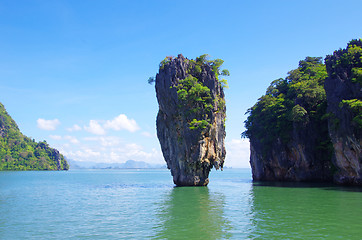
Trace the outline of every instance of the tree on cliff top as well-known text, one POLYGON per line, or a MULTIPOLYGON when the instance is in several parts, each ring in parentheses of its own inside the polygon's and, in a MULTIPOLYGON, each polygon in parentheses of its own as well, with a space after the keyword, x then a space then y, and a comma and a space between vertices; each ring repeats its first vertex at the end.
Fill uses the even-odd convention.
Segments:
MULTIPOLYGON (((346 76, 339 76, 342 80, 345 77, 354 84, 359 84, 359 87, 355 87, 360 90, 362 86, 362 39, 354 39, 349 42, 346 49, 340 49, 334 52, 333 56, 327 56, 326 59, 330 65, 333 70, 330 77, 337 77, 336 75, 342 75, 346 73, 346 76)), ((355 98, 353 99, 344 99, 340 102, 339 107, 341 108, 345 107, 349 109, 352 114, 353 118, 351 124, 353 126, 356 128, 356 135, 361 135, 359 133, 362 129, 362 100, 355 98)))
POLYGON ((299 67, 289 72, 285 79, 281 78, 273 81, 267 90, 265 95, 260 98, 256 104, 247 111, 248 117, 245 123, 246 130, 242 134, 243 137, 258 139, 265 148, 264 153, 268 152, 273 143, 278 139, 287 144, 290 138, 293 127, 296 123, 303 127, 311 121, 325 121, 322 119, 326 111, 326 95, 323 87, 324 81, 327 76, 326 68, 322 61, 322 57, 308 57, 304 60, 299 62, 299 67))
MULTIPOLYGON (((217 80, 222 88, 228 88, 227 80, 218 76, 229 76, 230 74, 227 69, 221 69, 221 65, 225 62, 221 59, 217 59, 211 60, 209 54, 204 54, 193 60, 185 59, 188 61, 187 78, 181 79, 176 87, 178 96, 180 103, 179 107, 182 107, 186 109, 186 114, 195 117, 189 120, 189 128, 193 130, 196 129, 205 129, 209 126, 210 122, 209 116, 211 115, 210 111, 213 111, 215 104, 218 110, 224 110, 225 106, 225 101, 221 98, 216 99, 213 100, 210 94, 210 89, 199 80, 201 77, 202 72, 205 65, 210 66, 217 80)), ((165 65, 172 61, 173 56, 168 56, 163 60, 162 60, 159 66, 160 70, 164 69, 165 65)), ((151 77, 148 80, 149 85, 155 83, 155 77, 151 77)))

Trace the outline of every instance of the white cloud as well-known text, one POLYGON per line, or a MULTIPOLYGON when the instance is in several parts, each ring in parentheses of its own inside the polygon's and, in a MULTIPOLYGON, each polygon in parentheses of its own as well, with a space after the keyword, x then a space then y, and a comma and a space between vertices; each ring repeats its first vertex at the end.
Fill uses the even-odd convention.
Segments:
POLYGON ((37 121, 37 127, 41 129, 50 131, 55 130, 58 125, 60 125, 60 121, 58 119, 48 120, 47 120, 40 118, 37 121))
POLYGON ((49 135, 50 138, 56 140, 60 140, 63 138, 61 136, 57 135, 49 135))
POLYGON ((84 126, 84 129, 89 132, 97 135, 104 135, 106 133, 103 127, 95 120, 90 120, 89 125, 90 126, 84 126))
POLYGON ((79 140, 75 137, 67 135, 68 136, 64 136, 64 139, 69 140, 69 142, 75 144, 79 144, 79 140))
POLYGON ((248 139, 231 139, 231 141, 226 141, 225 146, 226 144, 226 150, 227 152, 225 161, 225 165, 228 166, 244 168, 250 168, 249 159, 250 161, 250 144, 248 139))
MULTIPOLYGON (((69 158, 77 161, 92 162, 115 163, 122 163, 128 160, 143 161, 152 164, 165 164, 162 154, 160 149, 153 148, 146 151, 143 146, 135 143, 124 143, 121 138, 117 137, 105 136, 96 136, 92 137, 82 138, 83 141, 79 141, 77 145, 70 143, 61 144, 57 147, 65 156, 69 158)), ((61 139, 66 139, 71 140, 70 136, 65 136, 61 139)))
POLYGON ((140 129, 135 120, 134 119, 130 119, 124 114, 120 114, 120 115, 116 117, 112 120, 107 120, 103 127, 106 129, 112 129, 117 131, 122 130, 127 130, 131 132, 134 132, 140 129))
POLYGON ((83 138, 83 140, 88 141, 95 141, 100 145, 104 147, 116 146, 120 144, 121 142, 121 138, 114 136, 101 136, 99 137, 87 137, 83 138))
POLYGON ((83 129, 79 126, 80 125, 75 124, 71 127, 66 129, 67 131, 71 132, 75 131, 79 131, 83 129))

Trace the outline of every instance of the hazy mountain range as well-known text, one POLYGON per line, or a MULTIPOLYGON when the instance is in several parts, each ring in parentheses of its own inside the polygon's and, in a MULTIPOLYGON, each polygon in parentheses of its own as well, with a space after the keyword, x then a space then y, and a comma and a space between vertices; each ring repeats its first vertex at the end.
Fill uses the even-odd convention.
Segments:
POLYGON ((129 160, 124 163, 110 163, 94 162, 90 162, 76 161, 71 159, 67 159, 68 164, 70 169, 132 169, 153 168, 166 168, 166 164, 150 164, 143 161, 139 161, 129 160))

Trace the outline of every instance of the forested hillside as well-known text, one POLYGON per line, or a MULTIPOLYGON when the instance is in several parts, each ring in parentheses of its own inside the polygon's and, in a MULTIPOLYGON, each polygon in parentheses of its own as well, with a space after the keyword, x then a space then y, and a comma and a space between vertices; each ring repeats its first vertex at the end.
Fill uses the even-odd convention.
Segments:
POLYGON ((0 170, 68 170, 69 167, 67 162, 59 151, 50 147, 45 141, 38 143, 21 133, 16 123, 7 112, 4 106, 0 102, 0 170))

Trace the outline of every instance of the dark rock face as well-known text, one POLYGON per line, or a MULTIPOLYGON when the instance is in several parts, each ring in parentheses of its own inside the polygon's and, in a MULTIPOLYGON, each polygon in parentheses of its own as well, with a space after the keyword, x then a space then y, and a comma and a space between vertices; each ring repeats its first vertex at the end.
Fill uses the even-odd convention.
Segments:
MULTIPOLYGON (((317 149, 320 141, 321 141, 319 133, 324 126, 311 122, 304 126, 294 124, 292 132, 290 132, 291 138, 288 144, 283 144, 280 139, 276 139, 269 154, 263 154, 263 145, 256 139, 252 137, 250 139, 250 162, 254 181, 282 181, 305 182, 311 181, 322 182, 326 182, 332 180, 331 161, 320 159, 327 159, 321 155, 328 154, 328 151, 318 151, 317 149)), ((324 128, 326 129, 327 124, 325 121, 324 128)))
POLYGON ((341 104, 343 100, 357 99, 362 100, 362 87, 359 83, 350 81, 352 77, 351 68, 354 66, 343 66, 336 64, 341 59, 342 55, 347 53, 348 49, 342 49, 344 50, 335 51, 334 54, 326 57, 326 66, 329 77, 325 80, 325 88, 327 96, 328 107, 328 111, 331 115, 328 121, 329 132, 334 148, 333 162, 337 169, 334 179, 335 183, 344 184, 362 185, 362 140, 361 136, 362 132, 360 127, 352 119, 357 115, 351 109, 341 104))
POLYGON ((157 135, 160 142, 164 158, 172 174, 174 183, 178 186, 206 186, 209 181, 208 176, 210 171, 213 166, 217 169, 222 169, 226 153, 224 145, 225 131, 224 124, 226 107, 217 105, 220 100, 224 101, 224 91, 209 64, 203 64, 197 76, 198 82, 210 89, 210 95, 213 109, 207 112, 209 124, 204 128, 190 129, 190 122, 194 119, 200 120, 199 112, 189 111, 198 106, 192 106, 182 105, 178 93, 177 88, 182 80, 189 76, 191 61, 180 55, 176 58, 170 58, 164 65, 160 66, 159 72, 156 76, 156 92, 159 105, 159 111, 157 117, 157 135))
MULTIPOLYGON (((270 145, 263 142, 263 135, 249 134, 251 154, 250 161, 254 181, 311 181, 315 182, 322 181, 350 185, 362 185, 362 143, 361 139, 362 133, 362 40, 352 40, 345 49, 338 50, 324 59, 328 77, 323 77, 324 88, 326 96, 321 103, 320 112, 308 121, 303 123, 293 121, 292 126, 283 121, 283 128, 287 134, 272 134, 265 130, 265 135, 271 137, 273 141, 270 145)), ((261 126, 260 118, 253 121, 251 127, 261 126)), ((278 125, 277 121, 271 121, 274 125, 278 125)))

